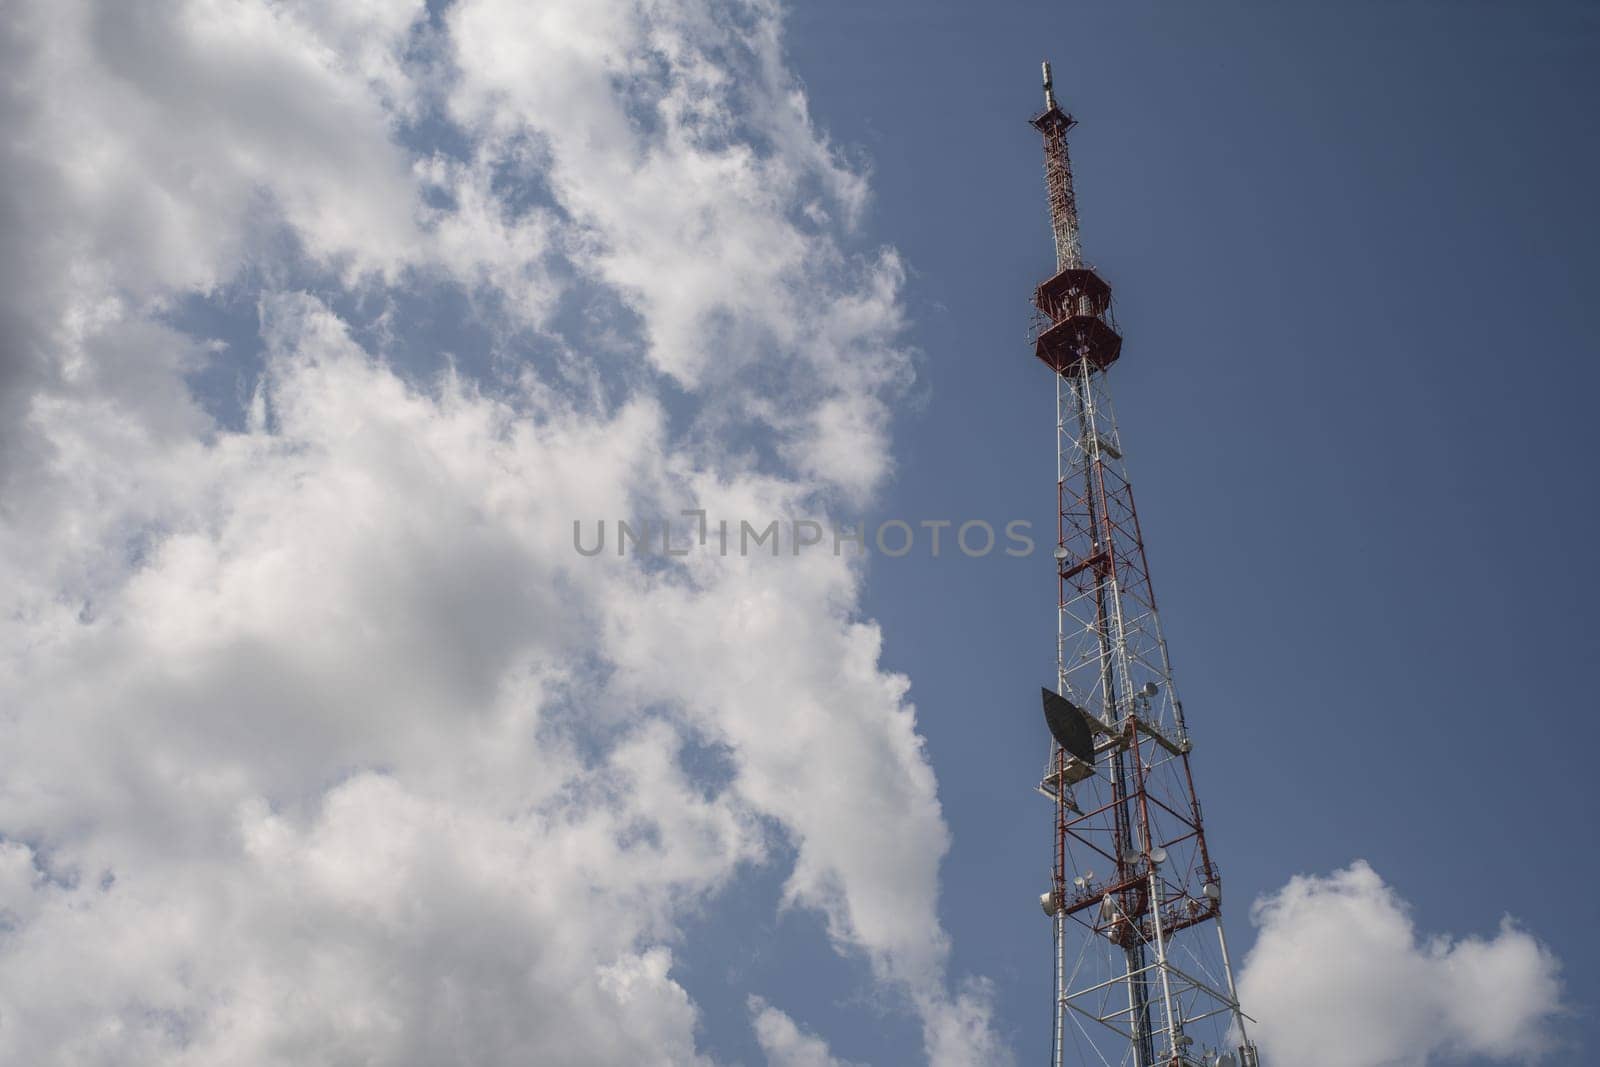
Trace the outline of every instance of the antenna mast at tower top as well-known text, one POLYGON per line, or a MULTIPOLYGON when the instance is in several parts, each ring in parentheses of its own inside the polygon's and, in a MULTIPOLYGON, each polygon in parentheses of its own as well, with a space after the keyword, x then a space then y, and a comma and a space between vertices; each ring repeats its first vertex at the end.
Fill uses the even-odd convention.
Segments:
POLYGON ((1058 271, 1082 266, 1078 218, 1066 134, 1076 124, 1074 119, 1060 108, 1055 99, 1051 66, 1048 60, 1042 64, 1045 110, 1032 121, 1045 138, 1046 182, 1054 237, 1058 271))
POLYGON ((1121 356, 1122 340, 1112 315, 1110 286, 1083 261, 1067 137, 1076 122, 1057 102, 1049 63, 1043 64, 1045 109, 1031 120, 1043 138, 1046 183, 1058 270, 1035 289, 1035 355, 1053 371, 1056 399, 1058 542, 1055 553, 1058 606, 1056 691, 1043 694, 1046 720, 1054 741, 1039 789, 1054 805, 1054 850, 1049 889, 1040 902, 1052 925, 1055 973, 1051 1067, 1071 1062, 1146 1067, 1259 1067, 1237 996, 1221 920, 1222 882, 1207 845, 1189 757, 1195 746, 1176 691, 1107 382, 1107 370, 1121 356))

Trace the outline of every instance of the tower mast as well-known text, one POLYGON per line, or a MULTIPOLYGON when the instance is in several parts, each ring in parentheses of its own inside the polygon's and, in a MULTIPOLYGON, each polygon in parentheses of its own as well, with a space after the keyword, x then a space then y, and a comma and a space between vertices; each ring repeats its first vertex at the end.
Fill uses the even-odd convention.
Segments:
POLYGON ((1122 354, 1108 284, 1083 261, 1067 134, 1077 123, 1056 101, 1049 63, 1043 64, 1045 107, 1031 122, 1044 139, 1045 175, 1058 270, 1035 290, 1035 355, 1053 371, 1056 394, 1058 541, 1055 553, 1058 591, 1057 688, 1045 694, 1045 713, 1055 741, 1039 790, 1055 804, 1055 826, 1051 889, 1040 898, 1054 934, 1055 987, 1051 1067, 1073 1062, 1151 1067, 1258 1067, 1238 1001, 1221 921, 1221 878, 1208 850, 1190 764, 1193 743, 1177 696, 1107 382, 1107 370, 1122 354))

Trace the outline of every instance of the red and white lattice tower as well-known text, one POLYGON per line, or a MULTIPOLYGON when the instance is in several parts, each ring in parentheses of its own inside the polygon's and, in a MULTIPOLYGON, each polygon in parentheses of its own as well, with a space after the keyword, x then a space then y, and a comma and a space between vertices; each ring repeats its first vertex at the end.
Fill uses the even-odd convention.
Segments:
POLYGON ((1037 356, 1053 371, 1056 390, 1059 522, 1056 564, 1058 586, 1057 691, 1044 694, 1046 717, 1055 740, 1040 790, 1055 804, 1055 848, 1050 891, 1040 898, 1054 931, 1055 986, 1051 1064, 1115 1064, 1136 1067, 1256 1067, 1257 1059, 1238 1001, 1221 921, 1222 881, 1207 844, 1190 764, 1193 741, 1174 682, 1107 382, 1107 368, 1119 358, 1122 342, 1112 317, 1110 288, 1082 258, 1067 139, 1075 122, 1055 101, 1049 64, 1044 65, 1045 108, 1031 123, 1041 133, 1058 271, 1035 291, 1037 356))

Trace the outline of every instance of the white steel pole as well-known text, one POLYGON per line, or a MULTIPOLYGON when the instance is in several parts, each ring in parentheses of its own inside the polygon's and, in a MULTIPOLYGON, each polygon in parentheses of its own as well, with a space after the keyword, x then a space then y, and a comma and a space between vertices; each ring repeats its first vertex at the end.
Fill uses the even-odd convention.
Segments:
POLYGON ((1150 879, 1153 921, 1156 941, 1157 963, 1160 973, 1163 1002, 1170 1053, 1176 1056, 1178 1035, 1175 1024, 1167 963, 1167 957, 1161 911, 1163 901, 1158 864, 1152 859, 1150 879))

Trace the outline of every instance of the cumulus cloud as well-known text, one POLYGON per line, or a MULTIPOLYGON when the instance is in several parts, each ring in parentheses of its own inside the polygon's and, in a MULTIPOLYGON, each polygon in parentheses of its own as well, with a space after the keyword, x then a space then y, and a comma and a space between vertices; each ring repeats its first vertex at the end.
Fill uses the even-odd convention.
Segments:
POLYGON ((1296 876, 1281 890, 1257 901, 1251 915, 1261 930, 1240 975, 1240 999, 1259 1021, 1252 1033, 1266 1061, 1322 1067, 1419 1067, 1443 1056, 1478 1056, 1520 1062, 1533 1060, 1551 1048, 1549 1025, 1562 1012, 1558 962, 1549 949, 1506 917, 1493 938, 1420 936, 1407 905, 1365 862, 1358 862, 1329 876, 1296 876))
MULTIPOLYGON (((0 151, 5 373, 0 385, 0 1060, 44 1064, 703 1062, 695 997, 674 971, 683 919, 756 865, 794 857, 778 907, 810 908, 886 999, 918 1017, 932 1064, 1004 1064, 983 982, 952 979, 936 899, 947 834, 904 679, 879 668, 882 634, 856 610, 860 575, 847 558, 693 557, 667 566, 574 553, 571 520, 701 507, 720 515, 796 515, 871 493, 887 474, 887 404, 906 373, 896 254, 850 244, 868 185, 815 127, 782 57, 777 10, 766 3, 454 3, 435 16, 418 0, 349 4, 66 1, 17 5, 0 32, 9 138, 0 151), (397 367, 387 320, 362 319, 362 307, 403 307, 443 290, 468 293, 484 325, 537 355, 496 381, 397 367), (248 359, 176 312, 224 293, 255 308, 258 354, 248 359), (214 418, 192 375, 221 362, 250 380, 237 420, 214 418), (684 750, 708 744, 727 754, 728 776, 697 779, 684 750)), ((812 1062, 827 1046, 763 1003, 751 1023, 774 1062, 812 1062)))
POLYGON ((852 1067, 850 1063, 832 1057, 826 1042, 816 1035, 803 1030, 786 1014, 770 1005, 760 997, 752 996, 747 1002, 758 1041, 770 1067, 852 1067))

